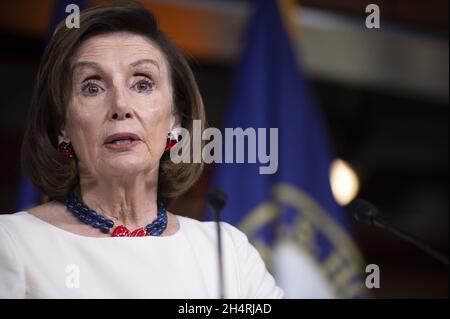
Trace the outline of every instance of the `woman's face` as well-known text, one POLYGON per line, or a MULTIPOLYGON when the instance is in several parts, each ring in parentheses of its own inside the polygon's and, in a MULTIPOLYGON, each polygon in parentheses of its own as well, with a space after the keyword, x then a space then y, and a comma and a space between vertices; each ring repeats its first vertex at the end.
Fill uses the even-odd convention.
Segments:
POLYGON ((79 162, 80 176, 87 175, 96 178, 104 176, 121 176, 146 172, 157 168, 165 147, 167 135, 178 124, 172 112, 172 89, 169 76, 169 67, 163 53, 145 37, 129 33, 117 33, 95 36, 85 41, 77 51, 71 63, 73 72, 71 97, 66 112, 66 125, 59 140, 69 140, 72 144, 79 162))

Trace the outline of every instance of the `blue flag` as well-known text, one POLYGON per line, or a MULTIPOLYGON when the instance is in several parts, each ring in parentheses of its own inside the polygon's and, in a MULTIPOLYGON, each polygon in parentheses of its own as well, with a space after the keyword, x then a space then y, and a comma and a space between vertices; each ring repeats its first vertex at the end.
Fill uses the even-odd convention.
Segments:
MULTIPOLYGON (((222 214, 224 220, 242 229, 258 250, 288 298, 351 298, 364 296, 364 289, 361 282, 360 255, 349 234, 345 216, 333 198, 329 180, 329 170, 332 157, 320 113, 309 93, 308 86, 283 24, 276 1, 272 0, 256 1, 253 19, 250 23, 246 45, 237 72, 224 128, 253 128, 259 141, 265 136, 257 149, 258 163, 228 163, 218 164, 213 178, 214 184, 222 188, 228 195, 228 202, 222 214), (273 143, 278 143, 278 164, 275 174, 261 174, 260 169, 267 161, 260 153, 268 153, 273 143)), ((234 148, 234 141, 226 140, 228 149, 234 148)), ((272 170, 277 165, 271 162, 272 170)))
MULTIPOLYGON (((59 22, 64 20, 72 12, 66 12, 67 5, 73 4, 78 6, 80 11, 86 9, 88 6, 88 0, 57 0, 55 3, 49 28, 45 37, 44 46, 45 49, 52 35, 54 30, 59 22)), ((20 179, 18 194, 15 211, 20 211, 25 210, 40 203, 40 196, 39 192, 33 185, 26 176, 21 176, 20 179)))

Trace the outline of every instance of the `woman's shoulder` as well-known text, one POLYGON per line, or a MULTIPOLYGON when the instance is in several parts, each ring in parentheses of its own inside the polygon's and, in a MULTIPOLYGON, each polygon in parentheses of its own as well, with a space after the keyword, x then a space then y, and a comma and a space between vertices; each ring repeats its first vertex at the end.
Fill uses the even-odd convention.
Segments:
POLYGON ((27 213, 44 221, 49 222, 53 224, 60 222, 62 219, 63 214, 61 213, 65 210, 65 206, 60 203, 56 201, 51 201, 46 203, 33 207, 27 210, 27 213))
POLYGON ((17 212, 0 214, 0 229, 9 229, 18 225, 22 224, 23 221, 27 219, 28 213, 25 211, 19 211, 17 212))
POLYGON ((33 227, 39 219, 42 221, 50 222, 53 224, 58 224, 61 214, 58 214, 62 205, 55 202, 47 202, 49 203, 42 204, 29 209, 7 214, 0 214, 0 228, 12 232, 16 230, 20 232, 25 232, 28 227, 33 227))
POLYGON ((29 227, 26 226, 29 222, 29 214, 25 211, 19 211, 14 213, 0 214, 0 246, 5 246, 7 242, 12 242, 15 237, 19 234, 28 231, 29 227))
POLYGON ((37 217, 44 220, 49 220, 54 219, 61 215, 60 213, 63 207, 63 205, 55 201, 51 201, 40 205, 35 206, 31 208, 11 213, 0 214, 0 222, 14 222, 20 219, 25 216, 30 215, 37 217))

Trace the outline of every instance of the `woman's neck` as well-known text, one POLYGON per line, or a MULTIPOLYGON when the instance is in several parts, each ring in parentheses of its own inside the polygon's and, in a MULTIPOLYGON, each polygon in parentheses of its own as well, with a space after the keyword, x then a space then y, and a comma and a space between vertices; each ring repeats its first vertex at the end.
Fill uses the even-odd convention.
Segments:
POLYGON ((92 209, 101 214, 112 219, 116 225, 124 225, 132 230, 145 226, 157 218, 157 178, 140 175, 139 176, 102 179, 88 179, 80 178, 80 187, 81 197, 84 203, 92 209))

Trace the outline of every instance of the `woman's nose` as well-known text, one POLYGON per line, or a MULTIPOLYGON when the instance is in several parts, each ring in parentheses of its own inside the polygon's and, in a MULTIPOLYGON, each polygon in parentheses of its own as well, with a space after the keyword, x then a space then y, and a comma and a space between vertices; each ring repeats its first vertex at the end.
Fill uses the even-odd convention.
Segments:
POLYGON ((114 91, 111 112, 111 119, 114 120, 123 120, 127 118, 132 118, 132 110, 127 100, 124 90, 123 90, 119 88, 115 88, 114 91))
POLYGON ((131 113, 127 112, 125 113, 119 112, 115 112, 113 113, 111 118, 114 120, 122 120, 126 118, 132 118, 131 113))

